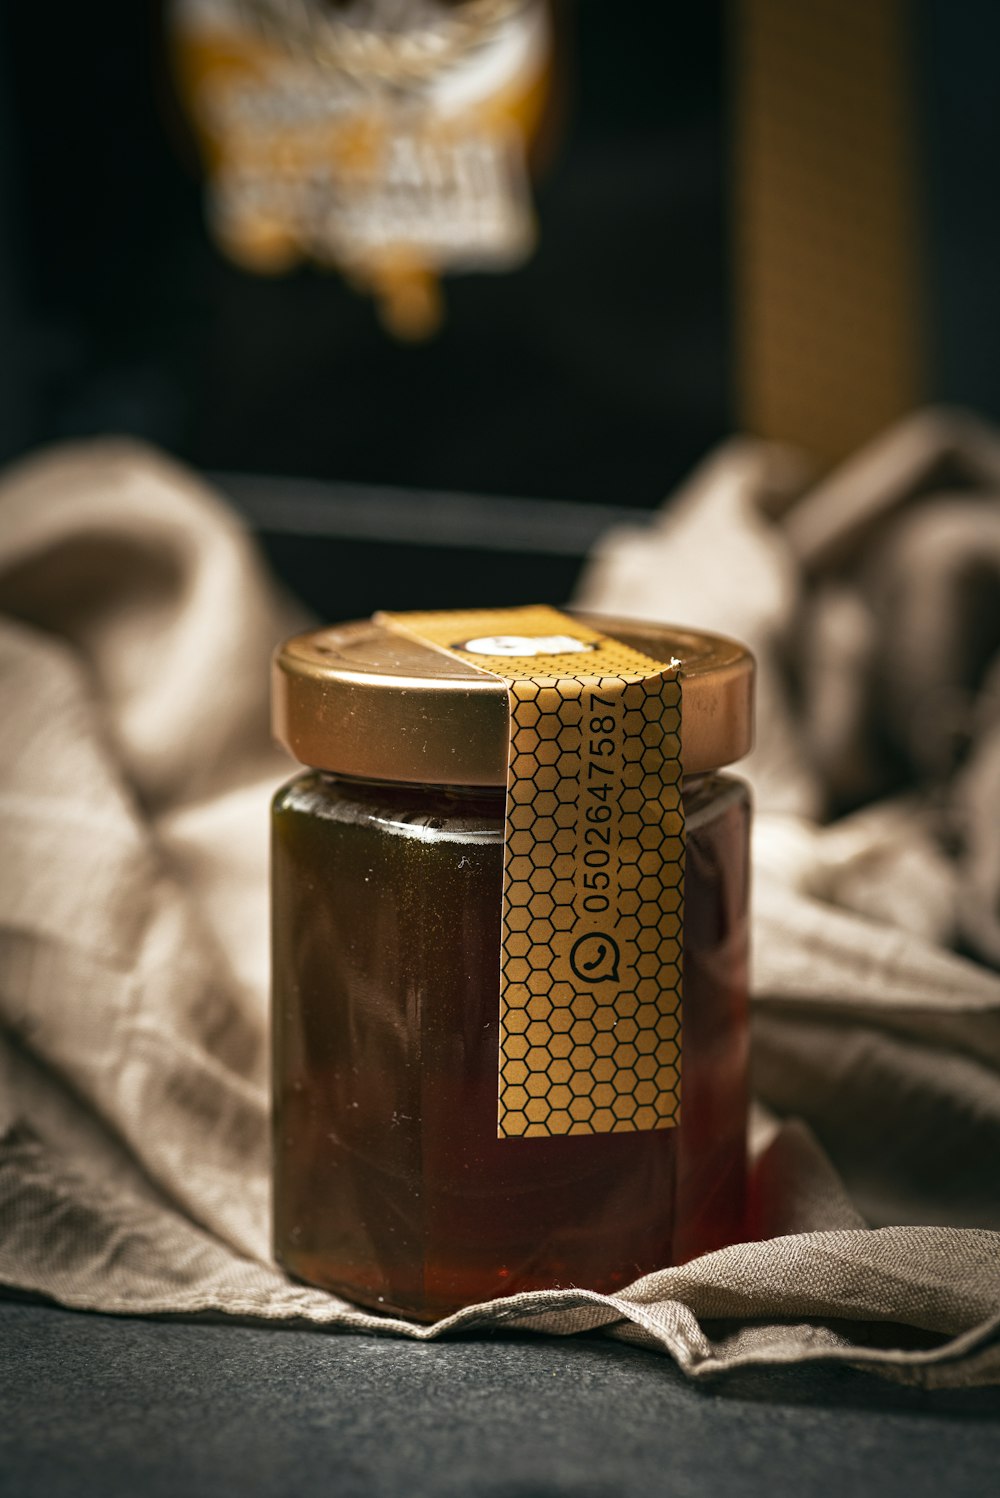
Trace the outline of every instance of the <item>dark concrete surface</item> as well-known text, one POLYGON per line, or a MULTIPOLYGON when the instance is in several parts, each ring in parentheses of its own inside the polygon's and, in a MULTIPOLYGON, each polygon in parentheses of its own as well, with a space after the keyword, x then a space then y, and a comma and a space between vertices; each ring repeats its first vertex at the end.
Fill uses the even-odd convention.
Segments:
POLYGON ((205 1322, 116 1319, 7 1300, 0 1303, 0 1491, 4 1498, 189 1498, 232 1493, 244 1498, 295 1498, 299 1495, 423 1495, 621 1498, 664 1493, 681 1498, 756 1495, 983 1496, 1000 1492, 1000 1389, 930 1392, 904 1389, 837 1366, 753 1371, 700 1387, 687 1382, 667 1358, 594 1337, 562 1339, 523 1336, 425 1345, 339 1333, 205 1322))

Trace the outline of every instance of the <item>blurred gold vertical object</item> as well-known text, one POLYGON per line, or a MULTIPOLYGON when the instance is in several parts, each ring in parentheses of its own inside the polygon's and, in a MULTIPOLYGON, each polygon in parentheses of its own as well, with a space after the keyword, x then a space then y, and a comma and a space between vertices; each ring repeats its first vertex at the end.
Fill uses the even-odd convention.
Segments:
POLYGON ((824 463, 840 458, 919 400, 923 389, 919 309, 919 242, 912 111, 913 63, 906 0, 734 0, 737 392, 740 422, 752 432, 802 445, 824 463))

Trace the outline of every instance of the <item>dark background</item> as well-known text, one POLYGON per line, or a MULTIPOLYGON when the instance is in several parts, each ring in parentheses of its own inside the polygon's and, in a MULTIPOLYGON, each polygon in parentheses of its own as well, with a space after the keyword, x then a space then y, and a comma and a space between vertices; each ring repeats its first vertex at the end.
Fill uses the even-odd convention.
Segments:
MULTIPOLYGON (((306 268, 274 281, 251 276, 222 260, 205 233, 197 158, 172 92, 161 0, 110 0, 87 4, 0 5, 0 462, 54 440, 115 432, 139 435, 218 477, 256 528, 277 570, 322 616, 342 617, 376 608, 508 604, 569 596, 589 545, 615 515, 639 522, 711 447, 740 424, 734 385, 732 103, 740 56, 740 4, 655 5, 634 0, 559 0, 563 127, 550 167, 536 189, 541 244, 530 262, 512 274, 447 277, 445 329, 425 346, 398 346, 380 330, 373 308, 332 274, 306 268)), ((1000 7, 992 0, 905 0, 915 107, 928 398, 963 403, 1000 419, 1000 104, 1000 7)))
POLYGON ((1 440, 6 455, 42 441, 110 430, 136 432, 207 468, 649 506, 729 425, 726 231, 724 223, 723 6, 582 5, 559 12, 566 98, 563 140, 536 195, 542 231, 538 253, 516 273, 448 278, 446 325, 437 339, 423 346, 397 346, 379 329, 371 306, 331 274, 305 269, 280 280, 258 279, 226 264, 207 241, 194 157, 172 95, 159 7, 135 0, 107 0, 95 7, 42 5, 4 7, 0 24, 0 97, 6 112, 0 238, 6 318, 15 317, 1 440))
POLYGON ((940 1498, 985 1498, 993 1492, 1000 1453, 1000 1389, 928 1390, 899 1386, 836 1364, 741 1370, 722 1379, 692 1383, 665 1356, 594 1337, 507 1336, 426 1344, 319 1330, 83 1315, 51 1306, 0 1303, 0 1460, 2 1498, 215 1498, 313 1498, 662 1498, 940 1498))

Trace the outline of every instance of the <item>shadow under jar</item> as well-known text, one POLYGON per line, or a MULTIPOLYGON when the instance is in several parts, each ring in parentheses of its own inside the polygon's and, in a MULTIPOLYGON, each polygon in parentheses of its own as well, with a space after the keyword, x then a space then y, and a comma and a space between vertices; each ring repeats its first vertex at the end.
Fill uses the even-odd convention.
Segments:
POLYGON ((433 1320, 465 1305, 526 1290, 570 1286, 613 1292, 646 1273, 741 1238, 745 1203, 747 1087, 747 958, 749 799, 742 782, 717 770, 746 752, 751 737, 752 660, 743 648, 718 636, 594 617, 587 623, 656 659, 680 658, 683 676, 682 751, 686 832, 683 945, 682 1113, 679 1126, 657 1130, 520 1139, 497 1138, 500 955, 506 772, 506 690, 502 682, 371 622, 312 632, 286 643, 276 661, 276 727, 285 745, 311 768, 284 787, 273 802, 273 1134, 275 1254, 291 1275, 380 1310, 433 1320))

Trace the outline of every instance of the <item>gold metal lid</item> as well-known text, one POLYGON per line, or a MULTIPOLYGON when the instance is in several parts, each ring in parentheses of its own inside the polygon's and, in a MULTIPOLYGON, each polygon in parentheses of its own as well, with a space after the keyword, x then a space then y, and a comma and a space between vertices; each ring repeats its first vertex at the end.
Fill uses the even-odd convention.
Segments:
MULTIPOLYGON (((296 759, 310 767, 367 779, 451 785, 507 785, 508 693, 503 681, 371 619, 319 629, 290 638, 274 655, 272 721, 275 736, 296 759)), ((579 612, 578 617, 598 631, 661 661, 679 660, 683 681, 681 758, 685 775, 703 773, 736 761, 751 749, 753 737, 753 656, 740 643, 713 633, 579 612)))

